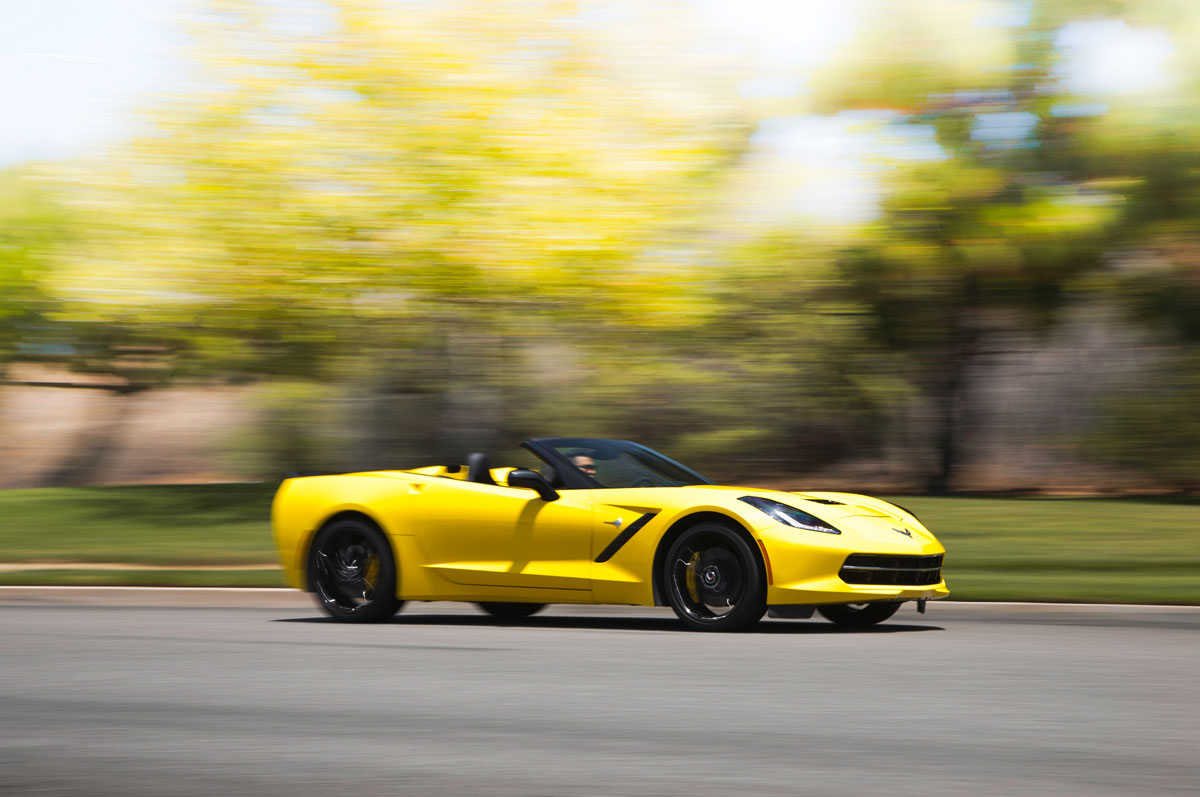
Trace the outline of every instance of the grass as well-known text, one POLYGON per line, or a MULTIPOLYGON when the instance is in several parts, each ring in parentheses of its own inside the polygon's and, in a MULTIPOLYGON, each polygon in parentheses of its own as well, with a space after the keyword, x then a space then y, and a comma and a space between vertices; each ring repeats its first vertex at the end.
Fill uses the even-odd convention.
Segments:
POLYGON ((228 587, 286 587, 280 570, 189 570, 185 569, 156 571, 111 569, 99 570, 55 569, 46 569, 0 572, 0 585, 109 586, 228 587))
MULTIPOLYGON (((1200 501, 1164 498, 942 498, 905 496, 891 499, 917 513, 948 547, 946 575, 955 599, 1200 604, 1200 501)), ((187 567, 271 563, 276 560, 267 517, 275 484, 104 487, 0 491, 0 562, 95 562, 171 566, 181 569, 160 571, 53 569, 0 572, 0 584, 94 584, 229 586, 279 586, 281 577, 276 570, 191 570, 187 567)))
POLYGON ((159 565, 229 565, 271 563, 278 560, 270 534, 269 509, 276 484, 252 483, 247 484, 167 485, 39 489, 0 491, 0 562, 100 562, 159 565))
POLYGON ((1200 501, 1193 499, 1153 498, 990 498, 956 497, 942 498, 905 496, 891 499, 913 511, 947 547, 946 576, 954 598, 962 600, 1010 600, 1200 604, 1200 501))

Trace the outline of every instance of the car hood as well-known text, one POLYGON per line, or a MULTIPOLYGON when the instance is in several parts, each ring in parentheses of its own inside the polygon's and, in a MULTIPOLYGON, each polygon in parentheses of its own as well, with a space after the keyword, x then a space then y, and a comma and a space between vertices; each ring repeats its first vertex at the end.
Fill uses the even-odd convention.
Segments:
POLYGON ((752 527, 775 526, 775 521, 738 499, 744 496, 756 496, 780 502, 809 513, 828 522, 843 532, 892 551, 901 551, 911 548, 915 553, 924 550, 928 542, 937 540, 912 514, 883 500, 858 494, 813 491, 793 492, 747 487, 708 485, 699 485, 680 488, 656 488, 688 491, 696 504, 719 504, 735 511, 749 522, 752 527))
POLYGON ((737 493, 737 497, 748 496, 758 496, 781 502, 828 520, 835 520, 850 517, 867 517, 894 520, 905 520, 912 517, 909 513, 882 500, 855 494, 813 491, 783 491, 759 488, 715 485, 699 485, 683 488, 664 488, 696 491, 698 495, 707 494, 725 497, 730 493, 737 493))

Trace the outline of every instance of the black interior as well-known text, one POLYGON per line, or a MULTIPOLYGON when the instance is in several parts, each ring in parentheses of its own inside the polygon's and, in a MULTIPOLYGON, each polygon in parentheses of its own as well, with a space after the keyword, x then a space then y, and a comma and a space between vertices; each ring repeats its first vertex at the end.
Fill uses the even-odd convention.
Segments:
POLYGON ((468 481, 484 484, 493 485, 497 485, 490 473, 490 470, 492 466, 489 457, 483 453, 476 452, 468 455, 466 459, 468 470, 468 481))
POLYGON ((552 465, 545 463, 537 469, 553 487, 560 489, 566 486, 556 470, 552 465))

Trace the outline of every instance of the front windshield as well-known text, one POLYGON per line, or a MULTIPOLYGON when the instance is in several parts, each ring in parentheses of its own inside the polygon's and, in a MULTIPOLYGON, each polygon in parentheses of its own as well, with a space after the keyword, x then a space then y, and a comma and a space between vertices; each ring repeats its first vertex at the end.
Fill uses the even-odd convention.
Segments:
POLYGON ((710 480, 691 470, 646 447, 626 441, 585 438, 555 438, 538 441, 550 446, 572 466, 577 468, 599 486, 606 488, 649 487, 667 487, 712 484, 710 480))

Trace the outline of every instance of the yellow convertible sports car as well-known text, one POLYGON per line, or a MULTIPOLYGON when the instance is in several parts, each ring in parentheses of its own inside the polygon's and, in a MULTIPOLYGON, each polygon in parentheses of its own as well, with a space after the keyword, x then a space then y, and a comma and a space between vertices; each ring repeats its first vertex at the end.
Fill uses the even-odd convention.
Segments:
POLYGON ((409 600, 469 601, 502 620, 525 618, 552 603, 669 605, 685 625, 696 630, 740 630, 755 624, 769 609, 773 616, 810 617, 814 610, 839 625, 871 625, 892 616, 903 601, 937 599, 949 594, 941 574, 944 548, 911 512, 879 499, 844 493, 778 491, 720 485, 656 452, 633 442, 590 438, 540 438, 521 444, 541 462, 537 469, 493 467, 485 454, 470 454, 465 465, 288 478, 280 485, 272 507, 274 536, 289 584, 312 591, 327 614, 343 621, 383 621, 409 600))

